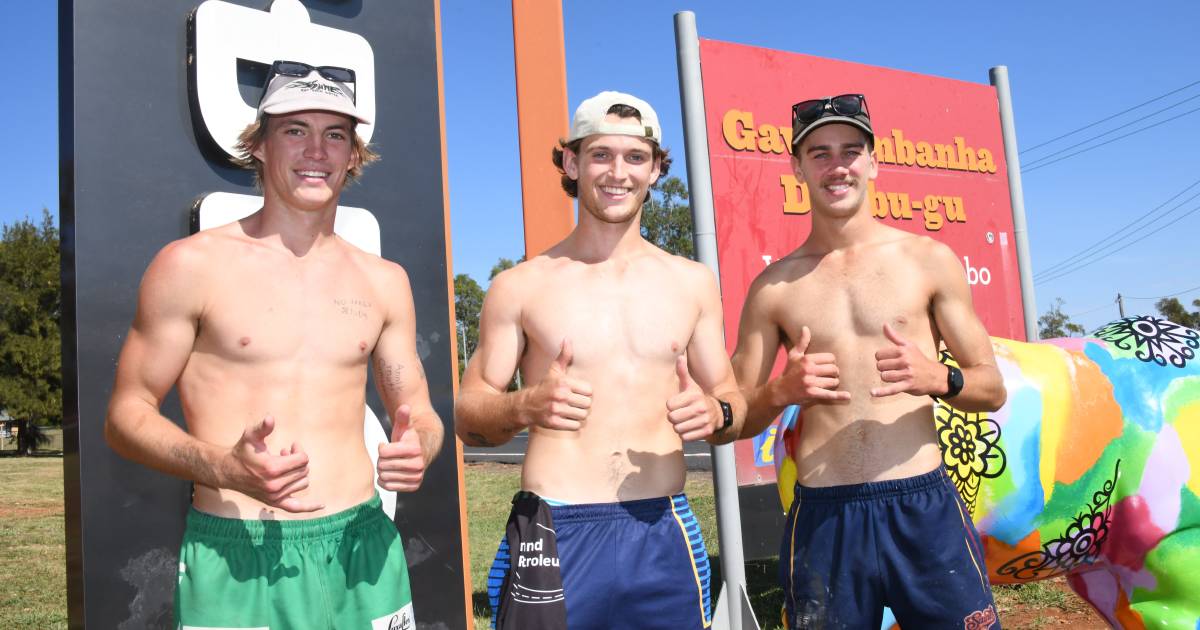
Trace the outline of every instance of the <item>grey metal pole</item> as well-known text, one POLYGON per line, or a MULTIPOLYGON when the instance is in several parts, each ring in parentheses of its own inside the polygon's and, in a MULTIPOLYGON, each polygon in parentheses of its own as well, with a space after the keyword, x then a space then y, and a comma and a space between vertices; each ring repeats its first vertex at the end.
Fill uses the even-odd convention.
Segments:
POLYGON ((1008 74, 1006 66, 997 66, 990 69, 989 74, 991 83, 997 91, 1004 148, 1006 160, 1011 199, 1015 241, 1022 299, 1025 330, 1028 342, 1038 341, 1037 312, 1032 267, 1029 252, 1028 235, 1023 198, 1019 159, 1008 74))
MULTIPOLYGON (((680 91, 685 141, 685 152, 696 249, 699 261, 707 265, 719 279, 715 226, 697 30, 694 12, 685 11, 674 14, 680 91)), ((747 597, 738 489, 733 444, 712 447, 721 566, 724 585, 719 594, 714 616, 714 628, 724 619, 730 630, 758 629, 747 597)))
POLYGON ((1119 309, 1119 314, 1121 318, 1126 318, 1123 297, 1119 292, 1117 295, 1117 302, 1119 309))

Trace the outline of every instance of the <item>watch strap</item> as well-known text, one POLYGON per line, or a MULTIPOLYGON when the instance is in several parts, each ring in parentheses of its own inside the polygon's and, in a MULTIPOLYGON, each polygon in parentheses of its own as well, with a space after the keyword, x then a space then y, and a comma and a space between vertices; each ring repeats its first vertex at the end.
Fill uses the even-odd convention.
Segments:
POLYGON ((733 413, 731 405, 727 402, 720 399, 716 399, 721 410, 723 418, 721 426, 716 431, 722 431, 727 429, 733 425, 733 413))

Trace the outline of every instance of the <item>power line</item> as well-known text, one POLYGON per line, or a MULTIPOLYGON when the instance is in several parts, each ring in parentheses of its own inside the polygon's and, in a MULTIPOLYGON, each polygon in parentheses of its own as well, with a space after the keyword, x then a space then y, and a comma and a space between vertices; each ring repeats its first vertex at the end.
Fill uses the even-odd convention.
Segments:
MULTIPOLYGON (((1156 207, 1150 210, 1081 251, 1036 273, 1034 277, 1049 275, 1071 264, 1077 260, 1086 257, 1093 251, 1107 246, 1109 242, 1118 237, 1126 237, 1130 236, 1128 229, 1145 220, 1183 194, 1200 184, 1200 178, 1175 194, 1156 207)), ((1167 215, 1200 194, 1198 193, 1189 197, 1167 211, 1167 215)), ((1155 222, 1151 222, 1134 230, 1135 232, 1155 222)))
POLYGON ((1196 108, 1175 116, 1152 124, 1093 146, 1078 151, 1048 162, 1039 163, 1029 168, 1022 168, 1020 172, 1027 173, 1060 162, 1067 159, 1106 145, 1116 141, 1150 129, 1193 113, 1200 111, 1200 108, 1196 108))
POLYGON ((1072 319, 1078 317, 1092 313, 1099 310, 1107 308, 1111 308, 1115 302, 1113 301, 1079 313, 1068 315, 1067 317, 1072 319))
POLYGON ((1126 299, 1141 300, 1159 300, 1179 296, 1196 290, 1200 290, 1200 286, 1190 288, 1167 295, 1155 297, 1135 297, 1125 296, 1126 299))
MULTIPOLYGON (((1047 268, 1035 274, 1035 281, 1039 281, 1048 276, 1052 276, 1071 267, 1075 266, 1086 260, 1097 256, 1104 257, 1118 250, 1104 251, 1118 245, 1134 236, 1167 217, 1187 203, 1200 196, 1200 191, 1184 199, 1164 213, 1128 231, 1118 231, 1084 251, 1062 262, 1047 268), (1119 236, 1121 240, 1112 240, 1119 236)), ((1150 215, 1144 215, 1139 221, 1148 217, 1150 215)))
POLYGON ((1033 168, 1053 157, 1075 148, 1085 145, 1093 141, 1139 123, 1195 99, 1200 98, 1200 93, 1198 93, 1166 107, 1146 115, 1143 117, 1118 126, 1087 139, 1054 152, 1032 160, 1027 166, 1033 168))
POLYGON ((1041 143, 1037 145, 1021 150, 1018 154, 1023 154, 1027 152, 1032 151, 1061 139, 1072 135, 1107 121, 1166 97, 1184 90, 1200 83, 1200 81, 1196 81, 1172 91, 1166 93, 1112 115, 1041 143))
POLYGON ((1035 280, 1035 284, 1040 284, 1061 278, 1074 272, 1091 265, 1129 247, 1170 226, 1182 219, 1200 210, 1200 206, 1196 206, 1182 215, 1170 222, 1130 242, 1124 244, 1120 247, 1109 252, 1100 257, 1081 264, 1071 269, 1064 270, 1048 278, 1041 280, 1035 280))

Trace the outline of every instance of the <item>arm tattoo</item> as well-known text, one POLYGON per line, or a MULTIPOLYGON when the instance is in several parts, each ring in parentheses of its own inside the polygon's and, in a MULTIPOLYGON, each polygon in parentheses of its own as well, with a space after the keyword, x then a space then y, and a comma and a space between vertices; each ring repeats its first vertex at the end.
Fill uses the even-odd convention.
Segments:
POLYGON ((376 368, 376 377, 380 385, 385 388, 392 391, 398 392, 403 389, 405 385, 405 381, 403 372, 406 366, 396 363, 389 363, 382 358, 378 360, 376 368))

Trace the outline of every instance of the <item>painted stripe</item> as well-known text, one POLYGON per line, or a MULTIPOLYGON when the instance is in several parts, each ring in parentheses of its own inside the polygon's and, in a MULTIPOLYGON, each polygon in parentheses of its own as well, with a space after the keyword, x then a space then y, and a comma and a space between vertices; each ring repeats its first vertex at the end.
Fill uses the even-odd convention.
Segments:
POLYGON ((711 616, 710 601, 706 596, 708 589, 707 576, 702 580, 698 565, 700 554, 703 549, 697 526, 695 536, 688 536, 688 526, 685 522, 685 517, 689 523, 695 523, 695 517, 683 496, 674 496, 672 500, 672 513, 683 534, 685 540, 689 545, 692 557, 691 562, 694 577, 697 587, 699 612, 705 628, 710 627, 712 622, 711 616))
POLYGON ((990 592, 986 579, 980 567, 980 561, 977 559, 975 550, 972 543, 972 538, 970 534, 970 528, 961 501, 955 492, 954 502, 959 514, 963 525, 964 543, 977 573, 980 579, 981 587, 984 591, 990 592))
MULTIPOLYGON (((786 586, 787 590, 784 596, 791 600, 792 606, 792 611, 796 608, 794 584, 794 567, 796 536, 796 529, 798 521, 798 508, 796 499, 793 499, 790 516, 792 520, 791 529, 789 533, 789 556, 788 561, 789 569, 786 586)), ((786 607, 785 605, 784 616, 786 619, 786 607)))
POLYGON ((490 628, 495 629, 503 584, 511 568, 511 555, 507 539, 502 537, 494 560, 488 574, 487 585, 488 598, 491 610, 490 628))

